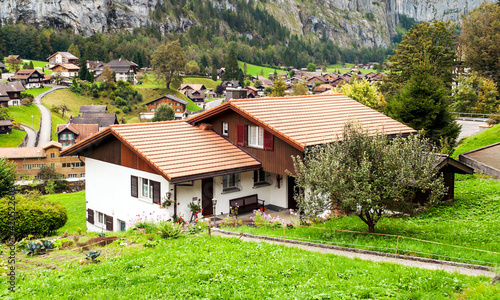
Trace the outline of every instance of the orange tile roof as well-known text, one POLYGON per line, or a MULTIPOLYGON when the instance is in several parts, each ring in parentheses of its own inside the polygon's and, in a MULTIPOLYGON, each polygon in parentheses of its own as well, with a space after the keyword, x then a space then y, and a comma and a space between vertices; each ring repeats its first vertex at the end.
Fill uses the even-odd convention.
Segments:
POLYGON ((68 124, 61 124, 57 125, 57 134, 58 134, 62 131, 67 128, 68 129, 77 135, 75 142, 78 142, 94 134, 99 132, 99 124, 74 124, 70 123, 68 124))
POLYGON ((228 141, 211 130, 204 130, 181 121, 146 123, 114 125, 68 148, 60 154, 65 155, 71 155, 99 140, 111 134, 116 137, 149 163, 162 174, 167 180, 177 182, 189 180, 195 176, 201 176, 205 174, 227 174, 236 172, 240 169, 251 170, 260 168, 261 163, 228 141))
POLYGON ((226 110, 230 109, 269 131, 289 144, 302 151, 308 146, 338 141, 341 137, 344 126, 347 122, 356 122, 373 134, 379 130, 387 135, 416 133, 415 130, 342 94, 321 95, 248 99, 235 99, 199 114, 190 118, 187 122, 199 122, 226 110))
POLYGON ((46 157, 45 150, 41 147, 22 147, 14 148, 10 147, 12 148, 0 148, 0 158, 14 159, 31 158, 41 158, 46 157))

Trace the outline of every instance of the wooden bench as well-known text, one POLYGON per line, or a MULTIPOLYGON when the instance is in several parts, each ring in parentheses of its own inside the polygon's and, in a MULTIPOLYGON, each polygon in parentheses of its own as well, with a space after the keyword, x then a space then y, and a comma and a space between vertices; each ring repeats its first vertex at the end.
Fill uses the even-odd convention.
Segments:
POLYGON ((230 201, 230 207, 234 207, 238 204, 238 214, 243 213, 241 212, 254 211, 252 210, 263 208, 265 204, 265 200, 260 200, 259 201, 257 193, 253 195, 248 196, 232 199, 230 201))

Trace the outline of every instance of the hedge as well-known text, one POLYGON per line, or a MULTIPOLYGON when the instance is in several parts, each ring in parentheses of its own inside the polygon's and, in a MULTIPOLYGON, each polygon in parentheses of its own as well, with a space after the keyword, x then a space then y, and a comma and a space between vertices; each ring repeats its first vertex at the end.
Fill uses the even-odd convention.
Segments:
MULTIPOLYGON (((15 203, 16 211, 15 226, 16 232, 15 236, 17 240, 21 239, 29 235, 38 236, 45 236, 64 226, 67 220, 67 212, 65 207, 58 203, 50 200, 42 199, 37 195, 28 197, 21 195, 17 195, 15 203)), ((11 226, 12 222, 9 214, 8 199, 3 197, 0 201, 0 238, 6 239, 10 237, 11 226)))

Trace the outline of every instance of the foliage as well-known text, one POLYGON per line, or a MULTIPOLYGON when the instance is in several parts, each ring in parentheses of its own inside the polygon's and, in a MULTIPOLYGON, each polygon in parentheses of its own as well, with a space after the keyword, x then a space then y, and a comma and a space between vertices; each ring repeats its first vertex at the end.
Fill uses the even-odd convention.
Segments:
POLYGON ((194 60, 190 60, 190 61, 186 63, 186 72, 189 74, 196 74, 200 73, 200 69, 196 61, 194 60))
POLYGON ((462 75, 458 77, 455 91, 454 102, 452 106, 453 111, 458 112, 481 113, 500 113, 500 100, 498 90, 494 82, 486 77, 479 76, 478 72, 473 71, 469 76, 462 75))
POLYGON ((166 84, 166 88, 169 89, 172 83, 174 87, 178 87, 182 82, 183 78, 180 73, 185 70, 186 62, 185 54, 180 45, 179 41, 174 41, 166 45, 160 45, 156 51, 152 55, 152 66, 155 72, 157 79, 161 80, 166 84))
POLYGON ((176 239, 180 237, 182 233, 183 225, 178 223, 167 221, 160 221, 158 224, 158 231, 159 231, 162 238, 169 239, 176 239))
POLYGON ((7 57, 5 60, 6 63, 8 64, 11 71, 16 72, 20 70, 22 68, 20 67, 21 61, 17 59, 16 59, 13 57, 7 57))
POLYGON ((43 248, 47 250, 51 249, 55 249, 53 248, 55 247, 53 242, 49 240, 43 240, 39 241, 42 243, 43 248))
POLYGON ((104 68, 104 69, 100 76, 100 81, 102 81, 107 89, 112 89, 115 87, 116 81, 116 77, 115 75, 108 65, 107 64, 104 68))
POLYGON ((24 254, 31 255, 31 256, 39 254, 41 251, 43 246, 40 241, 31 241, 26 244, 25 249, 22 250, 23 255, 24 254))
POLYGON ((197 214, 201 212, 201 207, 199 202, 190 202, 188 205, 188 207, 193 214, 197 214))
POLYGON ((165 121, 174 120, 175 116, 175 112, 172 107, 167 105, 163 103, 159 104, 154 114, 152 121, 154 122, 165 121))
POLYGON ((285 96, 285 92, 286 86, 284 80, 284 79, 279 76, 278 77, 274 79, 273 85, 272 87, 272 91, 269 95, 269 96, 274 97, 281 97, 285 96))
POLYGON ((217 85, 214 92, 219 96, 223 94, 225 90, 225 86, 221 84, 217 85))
POLYGON ((340 85, 336 90, 336 92, 344 94, 349 97, 371 108, 382 111, 385 109, 386 103, 383 95, 379 91, 376 85, 370 84, 366 79, 360 80, 353 76, 355 79, 348 83, 340 85))
POLYGON ((375 226, 379 220, 390 212, 401 212, 410 213, 419 208, 419 204, 412 201, 419 192, 428 194, 428 204, 434 204, 446 192, 442 178, 437 176, 434 166, 435 157, 429 153, 429 147, 427 141, 418 136, 411 136, 407 138, 398 137, 389 141, 386 136, 380 133, 373 135, 353 124, 347 124, 343 132, 340 143, 333 143, 314 147, 306 151, 305 160, 298 156, 293 157, 297 186, 308 192, 295 195, 297 201, 301 211, 308 216, 313 217, 322 213, 326 210, 332 210, 337 207, 347 211, 352 211, 364 222, 368 225, 369 232, 374 232, 375 226))
POLYGON ((10 116, 8 110, 8 108, 3 106, 0 106, 0 120, 10 120, 11 117, 10 116))
MULTIPOLYGON (((305 81, 301 81, 293 83, 291 87, 292 89, 291 95, 295 96, 296 95, 307 95, 309 92, 309 90, 305 81)), ((257 87, 257 83, 256 81, 256 85, 257 87)))
POLYGON ((479 73, 479 75, 487 78, 491 78, 500 89, 500 60, 497 58, 500 57, 500 24, 498 21, 500 18, 500 6, 493 3, 485 3, 463 16, 460 36, 459 41, 462 56, 466 66, 479 73))
POLYGON ((392 63, 389 67, 389 74, 383 79, 382 92, 393 95, 406 84, 410 80, 412 76, 426 72, 434 80, 438 80, 446 89, 450 94, 453 80, 453 72, 455 65, 456 54, 454 49, 456 36, 453 24, 449 22, 435 21, 431 23, 424 22, 416 25, 410 29, 389 59, 392 63))
POLYGON ((49 166, 43 166, 37 174, 37 176, 44 181, 61 179, 62 175, 63 174, 58 173, 53 167, 49 166))
POLYGON ((16 178, 17 173, 16 170, 16 165, 14 162, 10 162, 7 158, 0 158, 0 197, 6 196, 9 192, 10 188, 14 187, 14 185, 16 178))
POLYGON ((228 51, 225 57, 224 64, 225 70, 223 75, 222 76, 222 80, 226 81, 233 80, 239 80, 239 73, 240 69, 238 64, 237 55, 237 48, 236 43, 231 43, 228 47, 228 51))
POLYGON ((417 130, 423 130, 425 136, 429 138, 435 145, 439 145, 441 140, 447 138, 453 145, 460 132, 460 125, 457 124, 454 117, 449 110, 449 100, 447 88, 443 84, 438 78, 432 77, 428 72, 422 72, 411 76, 409 80, 402 89, 398 91, 396 95, 390 99, 387 105, 388 115, 402 122, 417 130))
MULTIPOLYGON (((18 194, 15 199, 16 203, 16 238, 19 239, 30 234, 43 236, 54 232, 63 226, 68 221, 67 212, 64 206, 56 202, 41 198, 39 194, 33 193, 32 194, 25 196, 18 194)), ((8 214, 8 202, 7 198, 2 198, 0 201, 0 232, 8 232, 11 224, 9 215, 8 214)))
POLYGON ((307 66, 307 71, 311 72, 315 72, 316 70, 316 64, 312 63, 309 63, 307 66))
POLYGON ((46 194, 54 194, 56 187, 56 183, 53 181, 51 180, 47 182, 44 188, 46 194))
POLYGON ((110 259, 102 259, 102 263, 80 266, 62 267, 61 271, 35 271, 16 283, 16 295, 7 291, 7 283, 0 293, 6 299, 31 298, 35 295, 48 295, 56 299, 72 297, 78 290, 78 298, 93 299, 114 299, 122 297, 142 299, 148 298, 197 299, 213 298, 222 299, 247 298, 258 299, 404 299, 447 299, 460 297, 462 293, 468 293, 468 299, 495 299, 500 288, 488 285, 489 278, 402 266, 398 264, 378 263, 325 254, 279 245, 244 242, 236 238, 186 236, 178 239, 160 243, 154 248, 125 249, 120 256, 110 259), (482 293, 472 294, 477 289, 482 289, 482 293), (99 288, 86 288, 92 285, 99 288))

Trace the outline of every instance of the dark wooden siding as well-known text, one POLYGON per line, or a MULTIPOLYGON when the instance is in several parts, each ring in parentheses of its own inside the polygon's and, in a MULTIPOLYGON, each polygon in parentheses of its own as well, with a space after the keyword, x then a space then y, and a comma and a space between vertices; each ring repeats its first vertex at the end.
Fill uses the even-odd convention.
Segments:
POLYGON ((121 161, 121 142, 114 137, 110 137, 104 140, 99 144, 97 144, 93 147, 89 147, 78 152, 82 156, 87 157, 106 162, 114 164, 120 165, 121 161))
POLYGON ((133 168, 134 169, 143 171, 156 174, 159 174, 156 170, 151 167, 148 162, 141 158, 134 152, 124 144, 121 144, 121 150, 120 148, 121 156, 121 165, 125 167, 133 168))
MULTIPOLYGON (((267 172, 271 172, 277 174, 286 175, 285 170, 294 171, 293 163, 291 157, 292 156, 300 155, 302 157, 303 153, 275 136, 274 139, 273 151, 244 146, 240 147, 262 162, 263 170, 267 172)), ((208 119, 204 120, 203 123, 209 123, 213 125, 214 131, 220 134, 222 133, 222 122, 228 122, 228 139, 235 144, 237 140, 237 124, 252 125, 256 125, 233 111, 227 111, 208 119)))

